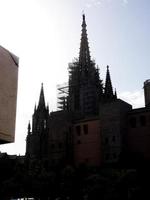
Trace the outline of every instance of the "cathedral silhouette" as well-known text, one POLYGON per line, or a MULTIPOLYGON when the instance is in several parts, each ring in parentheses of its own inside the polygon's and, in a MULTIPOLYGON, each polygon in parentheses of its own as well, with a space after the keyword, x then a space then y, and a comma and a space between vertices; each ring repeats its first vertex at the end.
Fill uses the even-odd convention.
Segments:
POLYGON ((117 97, 117 92, 113 88, 110 75, 109 66, 107 66, 106 73, 106 79, 104 84, 100 77, 99 69, 91 58, 89 48, 86 25, 85 16, 83 13, 81 39, 79 57, 69 64, 69 73, 68 84, 59 87, 58 106, 59 110, 54 112, 49 112, 49 108, 45 104, 43 84, 42 83, 38 106, 35 107, 32 119, 32 127, 29 122, 26 144, 26 158, 30 160, 37 159, 51 166, 70 164, 77 166, 84 164, 91 166, 100 166, 104 164, 110 164, 120 162, 120 160, 136 158, 150 160, 150 81, 148 80, 144 82, 145 100, 146 107, 136 109, 132 109, 131 105, 117 97))

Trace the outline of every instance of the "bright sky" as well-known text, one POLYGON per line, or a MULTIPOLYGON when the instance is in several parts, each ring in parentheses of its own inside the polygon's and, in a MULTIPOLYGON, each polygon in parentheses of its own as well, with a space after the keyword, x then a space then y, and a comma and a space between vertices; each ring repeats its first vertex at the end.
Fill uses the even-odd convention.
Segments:
POLYGON ((66 82, 68 78, 68 64, 73 58, 78 56, 79 50, 81 30, 82 13, 83 9, 86 17, 88 36, 91 55, 99 66, 101 71, 101 78, 105 80, 106 66, 109 65, 112 79, 113 87, 117 89, 118 96, 130 103, 135 107, 139 107, 144 105, 143 91, 142 87, 145 80, 150 78, 150 28, 149 24, 150 20, 150 0, 12 0, 0 0, 0 24, 1 28, 0 35, 0 44, 18 56, 20 60, 18 87, 17 113, 16 126, 16 139, 14 144, 2 145, 0 151, 4 152, 6 151, 10 154, 25 154, 25 141, 27 133, 27 126, 32 117, 34 106, 38 101, 41 84, 43 81, 46 100, 49 104, 51 111, 56 109, 56 85, 66 82))

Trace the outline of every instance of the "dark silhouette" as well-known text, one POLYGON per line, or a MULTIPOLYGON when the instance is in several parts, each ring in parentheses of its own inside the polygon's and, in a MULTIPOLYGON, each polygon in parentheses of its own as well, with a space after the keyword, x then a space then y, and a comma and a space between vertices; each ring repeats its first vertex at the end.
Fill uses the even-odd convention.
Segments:
POLYGON ((22 157, 17 156, 13 157, 3 153, 0 159, 0 199, 20 198, 29 197, 39 200, 95 200, 99 199, 104 200, 125 200, 144 199, 149 196, 149 184, 146 184, 150 177, 149 169, 150 163, 150 139, 149 135, 150 127, 149 117, 150 115, 149 100, 150 92, 149 81, 145 82, 146 100, 146 107, 133 110, 131 105, 117 98, 117 92, 113 88, 110 75, 109 66, 107 66, 105 85, 100 78, 99 69, 91 58, 88 41, 86 26, 85 15, 83 15, 81 39, 79 57, 69 64, 69 78, 67 86, 61 86, 58 88, 60 96, 58 96, 59 110, 54 112, 49 112, 49 108, 45 104, 44 90, 42 85, 38 105, 35 107, 32 119, 32 123, 28 125, 28 130, 26 148, 26 155, 22 157))

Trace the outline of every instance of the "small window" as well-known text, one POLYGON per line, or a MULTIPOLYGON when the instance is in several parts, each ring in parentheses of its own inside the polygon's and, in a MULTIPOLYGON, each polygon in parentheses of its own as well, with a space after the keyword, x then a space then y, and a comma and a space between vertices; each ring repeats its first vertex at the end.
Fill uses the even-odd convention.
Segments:
POLYGON ((79 137, 81 134, 81 128, 78 124, 78 126, 76 126, 76 132, 79 137))
POLYGON ((146 126, 146 116, 142 115, 144 116, 140 116, 140 122, 141 126, 146 126))
POLYGON ((132 128, 136 128, 136 119, 137 118, 133 117, 131 118, 130 119, 130 127, 132 128))
POLYGON ((47 126, 46 121, 46 120, 44 120, 44 129, 46 129, 46 124, 47 126))
POLYGON ((83 127, 84 134, 88 134, 88 124, 84 124, 83 127))
POLYGON ((37 126, 37 131, 41 130, 40 129, 39 123, 37 126))

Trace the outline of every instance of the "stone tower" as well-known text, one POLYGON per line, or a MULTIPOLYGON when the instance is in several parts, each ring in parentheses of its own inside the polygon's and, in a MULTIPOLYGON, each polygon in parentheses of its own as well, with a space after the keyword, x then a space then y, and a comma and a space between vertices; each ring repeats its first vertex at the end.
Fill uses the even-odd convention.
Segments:
POLYGON ((88 42, 86 26, 85 15, 83 15, 82 28, 81 39, 79 55, 79 58, 69 65, 69 95, 68 97, 69 111, 80 114, 81 116, 94 115, 98 113, 99 102, 102 97, 103 93, 102 81, 100 80, 99 75, 99 69, 95 67, 95 62, 91 59, 88 42))
POLYGON ((47 152, 47 144, 48 126, 49 110, 48 105, 46 108, 45 103, 44 92, 43 88, 43 84, 42 84, 39 101, 37 109, 35 105, 34 113, 32 117, 32 130, 31 132, 31 127, 29 122, 28 129, 27 141, 26 154, 27 156, 32 158, 43 158, 46 156, 47 152))

